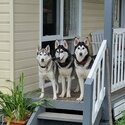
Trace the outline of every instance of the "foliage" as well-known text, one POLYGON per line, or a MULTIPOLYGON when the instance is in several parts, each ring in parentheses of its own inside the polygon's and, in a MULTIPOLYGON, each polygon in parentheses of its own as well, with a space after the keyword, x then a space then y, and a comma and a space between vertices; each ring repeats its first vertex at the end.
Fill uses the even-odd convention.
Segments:
POLYGON ((2 108, 2 112, 6 118, 7 120, 7 121, 11 122, 13 120, 24 120, 28 118, 26 117, 29 117, 34 110, 35 107, 39 106, 44 105, 44 99, 39 100, 35 101, 31 101, 33 100, 30 98, 25 98, 24 95, 24 75, 23 72, 20 76, 18 81, 17 84, 14 82, 13 81, 14 86, 13 84, 13 89, 10 89, 11 94, 10 95, 8 94, 4 94, 4 93, 0 91, 0 107, 2 108))
POLYGON ((115 125, 125 125, 125 113, 124 111, 123 116, 121 119, 117 120, 115 125))

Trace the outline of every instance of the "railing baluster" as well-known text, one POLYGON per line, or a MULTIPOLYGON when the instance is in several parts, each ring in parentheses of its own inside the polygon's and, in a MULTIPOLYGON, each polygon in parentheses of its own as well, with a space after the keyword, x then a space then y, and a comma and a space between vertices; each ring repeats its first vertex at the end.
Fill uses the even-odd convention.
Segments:
POLYGON ((122 53, 121 62, 121 81, 122 83, 124 79, 123 76, 123 72, 124 74, 123 68, 124 56, 124 41, 125 43, 124 38, 125 40, 124 35, 125 33, 123 33, 122 36, 122 50, 121 55, 122 53))
POLYGON ((118 43, 117 47, 118 57, 117 56, 118 60, 118 78, 117 85, 120 81, 120 69, 121 57, 120 58, 121 54, 121 34, 119 34, 118 37, 118 43))
POLYGON ((100 73, 101 69, 100 71, 101 66, 101 62, 99 62, 99 64, 98 74, 98 78, 97 87, 98 85, 97 93, 97 95, 98 93, 97 98, 99 98, 100 88, 101 83, 100 76, 101 71, 100 73))
POLYGON ((114 64, 115 62, 114 67, 114 84, 116 84, 117 80, 116 81, 117 76, 116 72, 117 74, 117 49, 118 39, 118 35, 117 34, 113 34, 115 35, 114 39, 115 47, 115 54, 114 59, 115 57, 115 61, 114 64))
POLYGON ((102 88, 100 89, 103 89, 104 85, 104 80, 105 68, 105 53, 103 53, 102 66, 102 88))

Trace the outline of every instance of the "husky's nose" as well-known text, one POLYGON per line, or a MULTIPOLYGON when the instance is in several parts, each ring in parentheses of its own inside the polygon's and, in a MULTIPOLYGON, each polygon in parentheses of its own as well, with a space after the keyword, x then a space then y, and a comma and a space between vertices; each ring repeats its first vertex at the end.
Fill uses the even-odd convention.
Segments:
POLYGON ((41 59, 41 62, 44 62, 44 59, 41 59))
POLYGON ((82 56, 82 53, 79 53, 80 56, 82 56))
POLYGON ((57 61, 61 61, 60 60, 59 56, 58 58, 56 58, 57 61))

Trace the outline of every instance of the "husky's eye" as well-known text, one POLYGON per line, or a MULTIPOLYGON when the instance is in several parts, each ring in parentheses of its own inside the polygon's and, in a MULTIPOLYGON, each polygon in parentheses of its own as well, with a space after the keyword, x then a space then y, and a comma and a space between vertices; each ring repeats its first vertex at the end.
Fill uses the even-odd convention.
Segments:
POLYGON ((43 55, 41 53, 38 55, 43 55))
POLYGON ((61 53, 63 53, 62 49, 60 52, 61 53))
POLYGON ((77 48, 80 49, 80 47, 77 48))
POLYGON ((59 53, 58 49, 56 52, 59 53))

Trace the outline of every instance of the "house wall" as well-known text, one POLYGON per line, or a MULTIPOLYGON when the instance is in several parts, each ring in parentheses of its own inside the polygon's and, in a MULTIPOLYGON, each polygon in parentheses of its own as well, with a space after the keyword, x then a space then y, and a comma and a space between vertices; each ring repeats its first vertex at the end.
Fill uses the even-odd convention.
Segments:
POLYGON ((84 37, 88 35, 89 33, 99 30, 103 29, 104 21, 104 0, 85 0, 81 3, 83 3, 82 6, 83 11, 82 12, 82 34, 80 34, 84 37))
POLYGON ((38 69, 36 59, 36 53, 38 44, 39 36, 39 0, 14 0, 14 63, 15 67, 14 74, 16 80, 22 72, 24 73, 25 77, 25 92, 27 92, 33 90, 38 89, 38 69))
POLYGON ((12 31, 10 23, 11 24, 12 22, 11 17, 10 15, 12 14, 12 10, 11 6, 12 4, 12 0, 0 0, 0 86, 6 86, 11 87, 12 85, 11 83, 7 83, 6 80, 8 79, 13 80, 13 74, 11 74, 11 71, 14 69, 9 65, 11 65, 13 61, 12 54, 10 54, 11 52, 10 48, 13 46, 11 46, 12 40, 12 33, 11 35, 12 31))

